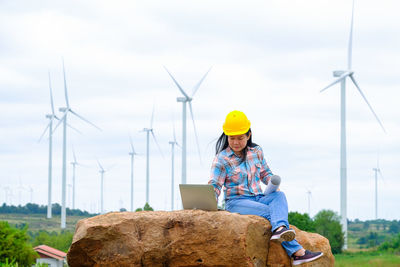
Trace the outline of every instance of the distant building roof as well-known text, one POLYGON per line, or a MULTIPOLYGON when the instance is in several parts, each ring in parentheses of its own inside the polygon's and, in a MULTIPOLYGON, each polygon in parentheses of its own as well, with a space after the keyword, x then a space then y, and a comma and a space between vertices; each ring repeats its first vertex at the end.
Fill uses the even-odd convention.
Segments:
POLYGON ((46 245, 40 245, 34 248, 34 249, 42 258, 42 255, 45 256, 59 260, 63 260, 65 259, 67 254, 66 253, 46 245))

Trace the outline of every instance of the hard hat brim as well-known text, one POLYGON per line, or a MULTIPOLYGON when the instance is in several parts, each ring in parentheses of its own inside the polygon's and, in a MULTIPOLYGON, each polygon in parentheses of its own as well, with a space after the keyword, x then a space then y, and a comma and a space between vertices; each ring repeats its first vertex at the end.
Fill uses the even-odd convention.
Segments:
POLYGON ((240 135, 245 134, 249 131, 250 127, 249 128, 244 130, 232 132, 227 131, 223 130, 225 135, 230 136, 240 135))

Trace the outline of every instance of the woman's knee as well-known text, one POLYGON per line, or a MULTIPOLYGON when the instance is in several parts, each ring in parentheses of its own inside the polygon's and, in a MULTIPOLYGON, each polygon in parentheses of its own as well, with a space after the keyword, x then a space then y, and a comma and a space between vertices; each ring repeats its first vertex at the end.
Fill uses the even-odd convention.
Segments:
POLYGON ((286 196, 284 192, 280 191, 275 191, 277 192, 273 192, 277 195, 275 197, 286 201, 286 196))
POLYGON ((276 197, 285 197, 285 195, 283 191, 276 191, 272 194, 275 194, 276 197))

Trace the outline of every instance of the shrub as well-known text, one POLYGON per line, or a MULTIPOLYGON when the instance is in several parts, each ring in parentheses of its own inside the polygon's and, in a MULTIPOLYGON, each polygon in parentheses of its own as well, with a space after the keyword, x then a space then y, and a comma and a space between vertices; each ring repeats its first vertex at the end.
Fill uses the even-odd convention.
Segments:
POLYGON ((393 238, 389 241, 386 241, 381 244, 378 248, 379 251, 399 252, 400 252, 400 233, 393 238))
POLYGON ((11 227, 8 223, 4 221, 0 221, 0 262, 5 262, 5 264, 13 263, 17 263, 21 266, 29 266, 33 264, 38 253, 36 253, 28 242, 29 237, 27 233, 28 226, 26 225, 23 229, 19 229, 11 227))
POLYGON ((344 234, 342 231, 342 226, 340 223, 340 217, 334 212, 330 210, 322 210, 314 217, 314 221, 316 230, 316 232, 324 236, 329 240, 331 247, 333 253, 341 253, 344 242, 344 234))

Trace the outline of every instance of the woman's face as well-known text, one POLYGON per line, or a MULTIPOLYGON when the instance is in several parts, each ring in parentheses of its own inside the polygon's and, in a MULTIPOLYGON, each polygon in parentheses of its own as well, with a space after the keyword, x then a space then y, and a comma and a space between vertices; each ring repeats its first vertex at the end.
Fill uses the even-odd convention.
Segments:
POLYGON ((230 147, 236 154, 240 154, 242 150, 246 147, 248 141, 251 135, 251 133, 249 133, 248 137, 246 134, 238 135, 228 136, 228 143, 230 147))

